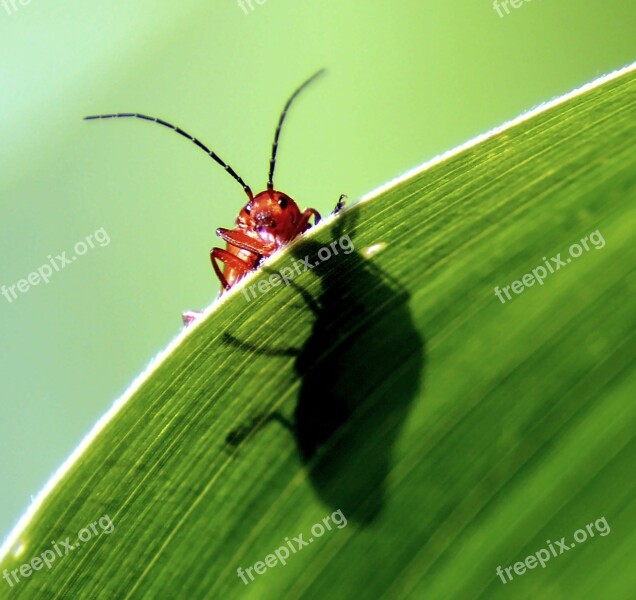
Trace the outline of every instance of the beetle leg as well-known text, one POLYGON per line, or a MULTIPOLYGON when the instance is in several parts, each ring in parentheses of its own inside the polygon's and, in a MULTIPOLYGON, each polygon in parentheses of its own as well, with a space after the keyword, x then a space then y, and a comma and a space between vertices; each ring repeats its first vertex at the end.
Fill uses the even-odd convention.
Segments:
POLYGON ((344 199, 349 197, 345 194, 341 194, 341 195, 332 213, 333 215, 337 215, 340 211, 341 212, 345 205, 345 203, 344 199))
POLYGON ((229 290, 230 286, 227 281, 217 262, 219 261, 244 275, 251 271, 250 265, 233 254, 232 254, 226 250, 218 248, 213 248, 210 253, 210 256, 213 267, 216 274, 219 279, 224 290, 229 290))
POLYGON ((267 256, 273 252, 275 248, 275 244, 268 244, 260 240, 255 239, 240 231, 234 230, 230 230, 223 228, 218 228, 216 232, 218 236, 228 243, 241 249, 246 250, 258 255, 263 255, 267 256))
POLYGON ((201 311, 188 310, 182 314, 182 318, 184 326, 187 327, 194 321, 200 317, 202 313, 201 311))
POLYGON ((308 229, 308 225, 310 220, 313 215, 314 217, 314 225, 316 225, 320 222, 321 218, 320 214, 314 208, 309 208, 301 213, 301 217, 296 226, 292 234, 291 238, 292 240, 299 235, 308 229))

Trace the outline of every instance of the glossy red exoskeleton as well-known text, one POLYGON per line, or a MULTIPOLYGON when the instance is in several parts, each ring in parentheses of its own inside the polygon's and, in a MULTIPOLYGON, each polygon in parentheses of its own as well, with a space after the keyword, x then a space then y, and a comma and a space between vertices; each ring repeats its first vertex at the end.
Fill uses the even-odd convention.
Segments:
MULTIPOLYGON (((251 189, 235 171, 214 152, 201 142, 180 128, 160 119, 137 113, 123 113, 88 116, 85 120, 120 118, 135 118, 154 122, 169 128, 191 141, 203 150, 229 173, 242 187, 248 197, 248 202, 240 212, 234 229, 217 228, 216 232, 226 243, 226 248, 213 248, 210 253, 212 265, 222 287, 221 293, 230 289, 248 273, 257 269, 262 261, 287 244, 311 227, 311 218, 316 225, 321 218, 319 212, 312 208, 301 211, 294 199, 282 192, 274 189, 273 181, 278 145, 283 122, 292 103, 302 90, 325 71, 320 70, 298 87, 287 101, 282 112, 276 129, 270 162, 269 176, 266 190, 254 195, 251 189), (222 270, 219 263, 224 265, 222 270)), ((186 325, 200 314, 195 311, 188 311, 183 317, 186 325)), ((343 207, 342 195, 334 212, 339 211, 343 207)))

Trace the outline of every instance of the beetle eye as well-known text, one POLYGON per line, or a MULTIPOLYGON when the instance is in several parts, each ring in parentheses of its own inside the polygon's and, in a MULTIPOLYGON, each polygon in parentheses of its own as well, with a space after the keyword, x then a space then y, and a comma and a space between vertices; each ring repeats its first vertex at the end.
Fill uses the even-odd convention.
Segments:
POLYGON ((279 206, 284 209, 286 208, 288 203, 287 199, 283 196, 280 196, 278 202, 279 206))
POLYGON ((245 207, 245 212, 249 215, 251 213, 251 209, 250 204, 247 204, 245 207))

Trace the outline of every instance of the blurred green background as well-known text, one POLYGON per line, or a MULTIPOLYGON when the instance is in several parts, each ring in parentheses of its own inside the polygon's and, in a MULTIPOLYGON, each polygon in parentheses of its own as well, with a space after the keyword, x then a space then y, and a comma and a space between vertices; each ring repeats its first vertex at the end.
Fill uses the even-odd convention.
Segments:
POLYGON ((257 191, 265 185, 274 126, 289 93, 320 66, 329 70, 295 105, 283 133, 275 183, 305 206, 328 212, 341 192, 354 199, 414 166, 542 102, 635 60, 636 5, 622 0, 537 0, 500 18, 489 0, 359 2, 268 0, 245 13, 235 0, 215 1, 214 6, 195 1, 125 3, 34 0, 13 10, 8 0, 0 9, 0 118, 1 285, 12 285, 49 260, 103 226, 111 240, 12 302, 0 295, 0 325, 2 336, 0 447, 0 536, 4 536, 39 489, 112 402, 179 330, 182 310, 205 307, 219 289, 208 259, 218 226, 230 227, 245 198, 238 185, 196 147, 161 127, 136 121, 82 122, 86 114, 136 110, 172 121, 214 148, 257 191))

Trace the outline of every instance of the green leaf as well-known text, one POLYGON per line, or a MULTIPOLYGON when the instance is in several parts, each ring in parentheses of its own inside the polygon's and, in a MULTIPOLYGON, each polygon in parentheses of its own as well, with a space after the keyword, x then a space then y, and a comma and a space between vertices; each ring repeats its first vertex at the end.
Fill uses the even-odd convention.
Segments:
POLYGON ((54 562, 12 584, 2 581, 2 596, 34 598, 499 598, 625 598, 633 594, 636 517, 634 467, 636 455, 635 354, 636 80, 633 67, 531 113, 391 184, 305 236, 208 311, 196 325, 180 336, 102 421, 38 499, 5 545, 0 570, 13 571, 34 557, 61 549, 54 562), (522 574, 504 584, 497 573, 563 538, 572 541, 578 529, 589 539, 522 574), (306 256, 314 268, 249 300, 247 288, 306 256), (299 536, 312 542, 259 575, 252 566, 299 536), (546 278, 526 288, 512 283, 541 268, 546 278), (86 540, 67 557, 61 541, 77 542, 78 531, 86 540), (246 586, 236 572, 239 567, 255 576, 246 586), (505 304, 494 293, 512 284, 505 304), (328 516, 330 529, 314 527, 328 516))

